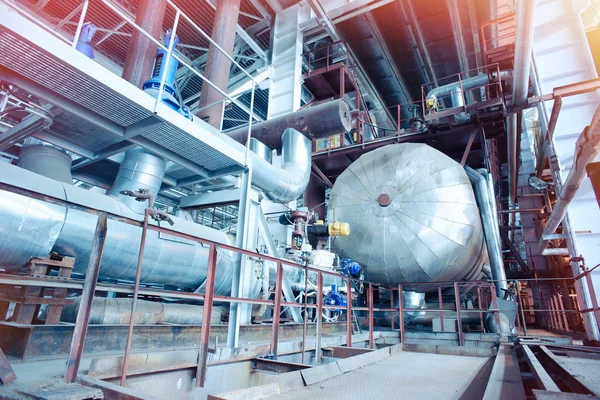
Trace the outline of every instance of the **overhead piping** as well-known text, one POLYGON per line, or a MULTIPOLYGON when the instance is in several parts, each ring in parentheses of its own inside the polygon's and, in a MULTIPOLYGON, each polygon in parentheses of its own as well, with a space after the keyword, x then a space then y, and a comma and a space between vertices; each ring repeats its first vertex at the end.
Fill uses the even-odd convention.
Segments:
POLYGON ((504 297, 503 289, 508 289, 501 251, 500 238, 497 219, 495 217, 493 188, 487 178, 488 174, 486 170, 482 170, 476 171, 465 165, 465 170, 473 186, 477 203, 479 207, 482 223, 484 235, 490 263, 492 275, 498 296, 504 297))
MULTIPOLYGON (((536 1, 520 0, 516 2, 516 30, 515 47, 513 85, 512 98, 513 106, 522 106, 527 102, 530 70, 532 58, 534 27, 534 22, 536 1)), ((517 113, 513 113, 507 119, 508 166, 509 182, 509 207, 514 208, 516 204, 518 177, 518 158, 519 154, 518 131, 518 117, 517 113)), ((511 226, 515 223, 512 215, 510 223, 511 226)))
POLYGON ((548 242, 544 237, 551 234, 555 231, 566 215, 569 206, 581 184, 586 176, 586 168, 587 164, 594 161, 600 152, 600 106, 596 111, 592 119, 590 126, 586 127, 577 140, 575 146, 574 159, 573 165, 561 189, 551 214, 546 223, 540 242, 540 251, 544 250, 548 242))

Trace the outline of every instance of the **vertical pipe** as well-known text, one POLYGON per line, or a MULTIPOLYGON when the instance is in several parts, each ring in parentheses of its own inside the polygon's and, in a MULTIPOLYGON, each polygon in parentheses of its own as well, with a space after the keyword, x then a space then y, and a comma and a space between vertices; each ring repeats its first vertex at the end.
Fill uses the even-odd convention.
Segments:
POLYGON ((458 285, 458 282, 454 282, 454 287, 455 301, 457 317, 457 329, 459 342, 459 346, 464 346, 464 339, 462 330, 461 307, 460 301, 460 297, 458 285))
POLYGON ((107 213, 99 214, 91 250, 79 307, 72 337, 68 359, 64 379, 65 383, 75 383, 85 342, 90 314, 95 290, 100 268, 107 230, 107 213))
MULTIPOLYGON (((211 39, 228 54, 232 54, 235 38, 241 0, 216 0, 216 8, 211 39)), ((223 92, 227 92, 231 62, 229 58, 211 43, 209 46, 208 57, 205 72, 205 77, 223 92)), ((199 113, 198 117, 205 119, 212 126, 220 130, 221 128, 224 105, 222 101, 225 99, 223 95, 209 85, 204 83, 202 89, 199 106, 200 110, 208 105, 212 105, 199 113)))
POLYGON ((528 334, 525 317, 520 287, 520 283, 521 282, 517 281, 515 282, 517 289, 518 304, 520 311, 520 315, 521 315, 523 331, 525 336, 528 336, 528 334))
POLYGON ((315 362, 320 364, 321 360, 321 345, 322 323, 323 297, 323 276, 322 272, 318 272, 317 285, 317 306, 316 310, 317 314, 316 319, 316 335, 315 358, 315 362))
POLYGON ((444 332, 444 313, 443 308, 442 293, 442 289, 440 285, 438 288, 438 298, 440 313, 440 324, 441 332, 444 332))
POLYGON ((403 285, 399 283, 398 287, 399 295, 399 312, 400 332, 401 346, 402 350, 405 350, 405 337, 404 316, 404 312, 403 295, 402 297, 403 291, 403 285))
POLYGON ((373 299, 373 283, 369 283, 368 296, 368 304, 369 308, 368 312, 369 326, 369 348, 372 349, 374 348, 374 338, 373 333, 374 327, 374 323, 373 318, 374 320, 373 299))
POLYGON ((208 347, 210 335, 210 324, 213 305, 214 288, 216 272, 217 252, 215 244, 211 244, 209 251, 208 268, 206 282, 205 294, 203 308, 203 314, 199 347, 198 364, 196 374, 196 387, 204 387, 206 376, 208 352, 208 347))
POLYGON ((277 359, 278 343, 278 337, 280 320, 281 308, 282 288, 282 284, 283 270, 281 260, 277 264, 276 278, 274 298, 273 315, 272 328, 271 351, 277 359))
POLYGON ((135 314, 139 290, 145 245, 147 234, 147 232, 149 209, 146 209, 144 216, 141 239, 139 250, 134 288, 134 290, 127 336, 125 351, 123 361, 120 385, 125 387, 128 365, 129 357, 130 353, 135 319, 135 314))
POLYGON ((308 264, 307 261, 304 265, 304 308, 303 328, 302 351, 302 361, 303 365, 305 361, 306 347, 307 328, 308 314, 308 299, 306 295, 308 287, 308 264))
MULTIPOLYGON (((145 81, 150 78, 156 52, 156 45, 136 29, 133 29, 132 35, 123 70, 122 77, 140 89, 145 81)), ((163 17, 165 14, 167 4, 166 0, 140 0, 137 9, 135 23, 143 30, 156 39, 159 40, 162 27, 163 17)))
POLYGON ((347 277, 346 281, 347 291, 347 332, 346 343, 347 347, 352 347, 352 290, 350 277, 347 277))

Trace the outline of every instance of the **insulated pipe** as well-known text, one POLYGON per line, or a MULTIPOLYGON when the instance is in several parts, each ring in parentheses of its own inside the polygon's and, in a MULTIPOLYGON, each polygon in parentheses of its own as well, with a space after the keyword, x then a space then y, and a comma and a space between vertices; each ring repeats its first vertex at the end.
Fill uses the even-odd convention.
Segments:
POLYGON ((71 173, 71 169, 72 159, 65 151, 35 138, 27 138, 20 151, 17 166, 64 183, 73 184, 73 179, 71 173))
POLYGON ((252 184, 261 190, 266 197, 275 202, 282 203, 286 203, 295 200, 302 194, 308 183, 310 178, 312 150, 312 141, 295 129, 286 129, 281 137, 282 145, 281 167, 277 168, 253 153, 249 153, 252 160, 253 169, 252 174, 252 184))
MULTIPOLYGON (((264 160, 262 156, 252 152, 248 153, 252 163, 252 185, 263 193, 269 200, 279 203, 287 203, 296 199, 302 194, 310 179, 312 162, 312 141, 295 129, 290 128, 285 130, 281 136, 281 167, 275 166, 264 160)), ((243 151, 243 145, 224 135, 222 140, 243 151)))
MULTIPOLYGON (((232 54, 236 32, 241 0, 219 0, 215 2, 216 8, 211 39, 228 54, 232 54)), ((213 83, 219 89, 226 93, 228 87, 231 64, 231 60, 210 42, 205 73, 206 79, 213 83)), ((221 101, 224 100, 224 96, 210 85, 205 83, 202 87, 201 95, 199 105, 199 109, 209 105, 207 109, 201 111, 196 115, 221 131, 224 105, 221 101)))
POLYGON ((121 193, 123 191, 136 191, 140 189, 145 189, 149 191, 153 199, 155 199, 161 187, 165 172, 166 164, 165 160, 138 147, 126 152, 111 190, 110 195, 118 199, 134 211, 140 214, 144 213, 145 208, 149 206, 148 201, 139 201, 132 197, 121 193))
POLYGON ((596 111, 592 119, 590 126, 586 127, 577 140, 575 146, 574 163, 562 187, 557 200, 553 208, 552 213, 548 219, 540 241, 540 250, 543 250, 547 244, 543 236, 553 234, 564 218, 568 210, 569 205, 586 176, 586 167, 589 163, 594 161, 600 152, 600 106, 596 111))
MULTIPOLYGON (((133 321, 137 325, 153 325, 166 323, 171 324, 198 325, 202 323, 203 315, 203 307, 198 305, 171 303, 165 303, 138 299, 136 303, 136 310, 133 321)), ((93 300, 89 323, 105 325, 125 325, 129 323, 133 298, 107 298, 95 297, 93 300)), ((64 305, 60 318, 62 322, 75 323, 80 304, 81 297, 76 297, 73 304, 64 305)), ((223 307, 213 307, 211 315, 211 324, 220 324, 223 311, 223 307)), ((43 320, 45 312, 42 312, 43 320)))
MULTIPOLYGON (((427 93, 426 98, 429 99, 433 97, 439 98, 451 96, 452 106, 455 107, 460 106, 460 104, 454 104, 455 99, 453 94, 461 93, 455 89, 462 89, 463 92, 490 84, 489 83, 489 78, 488 74, 479 74, 479 75, 434 88, 427 93)), ((500 71, 500 81, 512 78, 512 73, 505 71, 500 71)))
POLYGON ((491 270, 497 294, 501 298, 505 295, 503 290, 508 288, 502 257, 499 236, 497 232, 497 221, 493 212, 492 202, 494 197, 490 196, 493 188, 489 187, 487 179, 479 172, 465 165, 465 170, 473 186, 477 203, 479 207, 486 245, 490 262, 491 270))
MULTIPOLYGON (((343 99, 339 99, 303 109, 252 125, 251 137, 258 139, 267 146, 274 149, 278 149, 282 147, 281 132, 288 128, 292 128, 300 132, 312 140, 342 133, 346 133, 350 131, 352 127, 352 121, 348 104, 343 99)), ((248 129, 247 125, 226 133, 229 137, 242 144, 246 144, 248 129)))
MULTIPOLYGON (((520 0, 516 2, 516 31, 512 98, 513 106, 521 106, 525 104, 528 96, 529 78, 532 58, 535 10, 536 2, 528 0, 520 0)), ((516 204, 518 177, 518 164, 519 154, 518 131, 518 118, 517 113, 513 113, 507 119, 508 166, 509 184, 509 207, 514 208, 516 204)), ((514 225, 514 217, 512 217, 513 221, 510 225, 514 225)))

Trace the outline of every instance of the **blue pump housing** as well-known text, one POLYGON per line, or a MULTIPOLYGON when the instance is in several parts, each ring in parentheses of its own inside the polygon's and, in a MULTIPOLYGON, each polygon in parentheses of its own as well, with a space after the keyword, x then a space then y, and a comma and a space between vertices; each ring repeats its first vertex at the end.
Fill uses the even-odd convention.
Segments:
POLYGON ((85 23, 82 27, 80 35, 75 48, 78 51, 90 58, 94 59, 95 56, 94 51, 91 45, 91 41, 92 41, 97 29, 95 25, 91 23, 85 23))
POLYGON ((324 297, 323 302, 324 306, 328 305, 341 306, 347 306, 347 298, 343 294, 338 291, 337 285, 331 285, 331 291, 324 297))
MULTIPOLYGON (((166 53, 162 48, 158 48, 156 55, 151 78, 144 83, 142 89, 153 97, 157 99, 162 78, 165 77, 163 92, 161 101, 169 107, 189 119, 192 119, 188 109, 177 101, 177 92, 175 86, 175 81, 178 64, 177 60, 172 56, 169 63, 166 62, 166 53)), ((172 31, 168 30, 164 40, 164 46, 168 48, 173 40, 173 48, 176 46, 179 40, 177 35, 172 36, 172 31)))
POLYGON ((360 273, 362 268, 360 264, 351 259, 341 259, 341 264, 342 272, 347 276, 358 276, 360 273))

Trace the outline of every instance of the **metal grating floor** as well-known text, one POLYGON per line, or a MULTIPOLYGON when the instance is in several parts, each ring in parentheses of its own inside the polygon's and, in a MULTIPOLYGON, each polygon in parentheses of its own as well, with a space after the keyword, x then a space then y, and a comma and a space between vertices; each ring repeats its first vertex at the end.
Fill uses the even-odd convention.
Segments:
POLYGON ((485 391, 492 364, 487 358, 418 353, 402 351, 383 360, 318 383, 274 397, 269 399, 294 400, 334 399, 355 400, 407 399, 418 400, 481 399, 485 391))
POLYGON ((0 65, 34 82, 36 88, 40 88, 40 98, 44 90, 48 90, 78 105, 82 112, 63 112, 58 116, 49 133, 80 147, 97 154, 110 145, 126 140, 124 135, 127 128, 142 121, 155 119, 161 123, 136 133, 211 172, 234 166, 243 166, 245 153, 218 139, 218 131, 203 122, 194 123, 163 106, 154 112, 154 100, 148 95, 78 52, 17 12, 5 3, 0 2, 0 65), (102 120, 94 120, 95 114, 116 125, 112 127, 102 126, 102 120))

